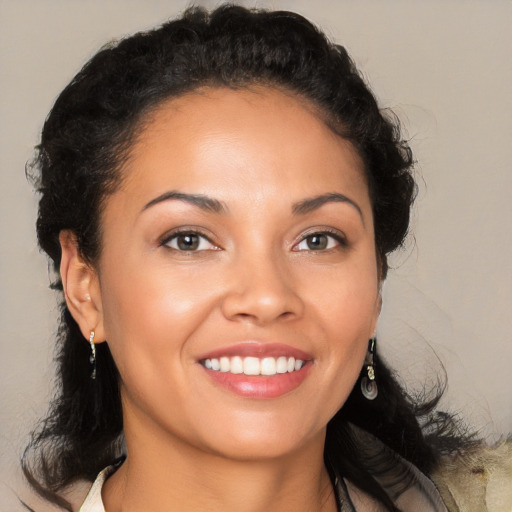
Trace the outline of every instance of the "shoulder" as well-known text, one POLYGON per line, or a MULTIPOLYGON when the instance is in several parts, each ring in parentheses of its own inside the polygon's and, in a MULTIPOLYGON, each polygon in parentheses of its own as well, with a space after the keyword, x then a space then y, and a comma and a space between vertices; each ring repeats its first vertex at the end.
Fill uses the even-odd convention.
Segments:
POLYGON ((512 438, 507 441, 491 446, 481 444, 456 454, 444 457, 436 471, 431 476, 437 487, 450 512, 460 512, 468 510, 477 510, 483 512, 499 512, 512 511, 512 438))

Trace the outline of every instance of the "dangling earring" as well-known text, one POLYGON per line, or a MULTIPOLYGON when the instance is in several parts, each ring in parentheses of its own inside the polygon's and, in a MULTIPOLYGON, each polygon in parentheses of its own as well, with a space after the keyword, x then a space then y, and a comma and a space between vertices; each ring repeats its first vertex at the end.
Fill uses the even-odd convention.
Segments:
POLYGON ((96 353, 94 341, 95 333, 96 332, 92 331, 90 333, 89 343, 91 348, 91 354, 89 358, 89 361, 92 367, 91 378, 94 380, 96 377, 96 353))
POLYGON ((369 339, 368 351, 366 355, 364 363, 366 367, 367 374, 361 380, 361 391, 364 397, 369 400, 373 400, 378 396, 378 391, 377 384, 375 380, 375 366, 374 358, 376 347, 376 337, 369 339))

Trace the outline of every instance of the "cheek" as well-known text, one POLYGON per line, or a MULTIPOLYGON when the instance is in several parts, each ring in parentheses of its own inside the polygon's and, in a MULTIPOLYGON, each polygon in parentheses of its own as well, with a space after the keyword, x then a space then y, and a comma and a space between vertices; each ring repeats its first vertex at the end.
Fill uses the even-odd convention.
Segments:
POLYGON ((362 334, 371 335, 379 312, 379 286, 375 259, 367 256, 371 251, 364 251, 365 257, 352 257, 347 260, 347 264, 332 268, 318 269, 309 272, 305 285, 308 289, 303 292, 305 297, 309 297, 309 306, 322 320, 322 324, 331 334, 336 333, 344 339, 356 339, 362 334))
POLYGON ((110 271, 102 273, 101 279, 104 323, 108 342, 121 374, 131 365, 141 368, 167 365, 169 370, 178 365, 181 359, 186 359, 186 341, 209 314, 216 299, 212 294, 217 288, 214 283, 209 283, 206 275, 201 275, 186 268, 171 272, 165 265, 147 264, 140 260, 136 265, 131 265, 129 259, 116 265, 104 266, 110 271))
POLYGON ((205 315, 204 298, 198 290, 190 286, 188 276, 178 279, 161 271, 151 272, 140 264, 136 272, 118 264, 111 273, 105 274, 103 279, 104 297, 104 320, 108 343, 120 375, 124 409, 136 415, 140 413, 158 418, 163 414, 162 403, 172 410, 182 410, 185 406, 182 397, 187 396, 187 390, 183 388, 188 368, 192 364, 187 347, 188 338, 205 315))
POLYGON ((330 398, 334 413, 347 397, 358 377, 362 367, 369 340, 374 333, 379 312, 379 286, 375 260, 369 257, 365 259, 354 259, 354 264, 339 268, 337 272, 325 272, 324 276, 319 273, 312 275, 307 296, 309 296, 308 310, 312 320, 307 324, 315 326, 317 334, 321 333, 322 358, 326 365, 326 380, 330 379, 330 383, 325 385, 328 390, 338 390, 338 394, 330 398))

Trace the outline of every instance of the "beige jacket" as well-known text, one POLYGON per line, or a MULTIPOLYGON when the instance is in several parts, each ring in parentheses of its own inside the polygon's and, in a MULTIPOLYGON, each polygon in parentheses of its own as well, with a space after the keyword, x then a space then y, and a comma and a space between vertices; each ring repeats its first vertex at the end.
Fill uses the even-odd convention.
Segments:
POLYGON ((512 512, 512 438, 507 442, 503 442, 493 447, 483 446, 476 447, 462 454, 451 457, 446 457, 442 465, 431 477, 435 483, 447 507, 450 512, 512 512))
MULTIPOLYGON (((512 440, 493 447, 479 446, 463 454, 445 458, 442 465, 431 477, 437 489, 432 484, 429 479, 419 473, 417 469, 406 463, 407 467, 415 474, 415 483, 396 499, 396 505, 405 512, 420 512, 444 510, 443 504, 439 500, 438 490, 448 512, 512 512, 512 440)), ((104 480, 116 469, 112 466, 100 472, 79 512, 105 512, 101 498, 101 490, 104 480)), ((342 507, 342 511, 382 511, 384 508, 346 481, 352 504, 345 503, 342 507)))

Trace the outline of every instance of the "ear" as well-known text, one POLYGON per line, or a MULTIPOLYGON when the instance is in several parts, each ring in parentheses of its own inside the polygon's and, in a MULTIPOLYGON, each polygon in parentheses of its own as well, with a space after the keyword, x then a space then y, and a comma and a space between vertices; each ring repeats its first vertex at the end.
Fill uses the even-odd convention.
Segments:
POLYGON ((60 270, 64 294, 68 309, 77 323, 85 339, 89 340, 91 331, 95 332, 94 343, 105 341, 100 284, 96 270, 82 258, 79 252, 76 236, 71 230, 62 230, 59 235, 62 255, 61 259, 60 270))

